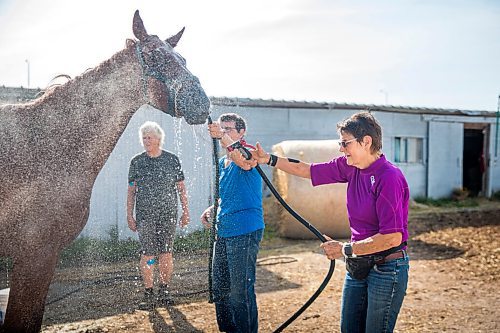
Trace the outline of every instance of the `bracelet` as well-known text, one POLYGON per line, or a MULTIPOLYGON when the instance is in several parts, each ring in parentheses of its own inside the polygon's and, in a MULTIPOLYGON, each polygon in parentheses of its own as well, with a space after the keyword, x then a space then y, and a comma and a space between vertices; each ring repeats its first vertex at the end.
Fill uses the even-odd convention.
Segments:
POLYGON ((270 153, 270 157, 268 162, 266 163, 269 165, 273 167, 275 167, 278 161, 278 156, 271 154, 270 153))

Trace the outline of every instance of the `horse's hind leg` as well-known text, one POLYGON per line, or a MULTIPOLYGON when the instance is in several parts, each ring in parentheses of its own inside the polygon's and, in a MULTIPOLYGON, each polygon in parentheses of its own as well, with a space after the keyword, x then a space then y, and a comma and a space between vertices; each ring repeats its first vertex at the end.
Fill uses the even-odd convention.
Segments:
POLYGON ((50 253, 41 249, 35 249, 24 257, 19 257, 14 260, 14 265, 12 275, 11 287, 4 325, 2 328, 5 332, 39 332, 41 327, 43 316, 46 296, 56 265, 58 256, 56 252, 50 253))

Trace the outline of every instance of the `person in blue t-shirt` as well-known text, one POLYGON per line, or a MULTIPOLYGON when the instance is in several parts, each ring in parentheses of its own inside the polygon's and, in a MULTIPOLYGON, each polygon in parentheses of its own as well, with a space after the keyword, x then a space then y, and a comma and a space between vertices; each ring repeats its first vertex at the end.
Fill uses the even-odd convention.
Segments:
MULTIPOLYGON (((260 243, 264 230, 264 224, 262 202, 262 180, 256 169, 246 162, 238 151, 231 151, 219 160, 220 170, 219 186, 220 200, 217 215, 217 239, 215 245, 213 264, 213 293, 216 310, 217 323, 221 332, 258 332, 258 312, 254 287, 256 272, 256 262, 260 243)), ((209 125, 209 130, 212 137, 220 139, 221 146, 225 149, 233 142, 238 141, 247 146, 243 139, 246 132, 246 121, 240 116, 233 113, 220 115, 218 122, 209 125)), ((205 210, 201 216, 201 221, 205 226, 209 226, 214 207, 212 206, 205 210)))

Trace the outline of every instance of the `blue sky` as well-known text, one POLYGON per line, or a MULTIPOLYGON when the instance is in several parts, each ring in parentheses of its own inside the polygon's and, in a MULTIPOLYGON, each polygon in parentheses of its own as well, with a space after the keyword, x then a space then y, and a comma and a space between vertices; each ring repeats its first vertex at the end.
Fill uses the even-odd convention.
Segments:
POLYGON ((212 96, 221 96, 377 104, 401 105, 496 111, 500 91, 500 1, 427 0, 415 1, 366 0, 350 1, 326 0, 180 1, 131 1, 0 0, 0 86, 27 86, 28 60, 31 87, 44 87, 58 74, 78 75, 102 62, 124 47, 126 38, 132 38, 131 22, 134 10, 139 9, 148 32, 167 38, 186 25, 186 31, 177 49, 187 60, 189 69, 199 77, 207 93, 212 96))

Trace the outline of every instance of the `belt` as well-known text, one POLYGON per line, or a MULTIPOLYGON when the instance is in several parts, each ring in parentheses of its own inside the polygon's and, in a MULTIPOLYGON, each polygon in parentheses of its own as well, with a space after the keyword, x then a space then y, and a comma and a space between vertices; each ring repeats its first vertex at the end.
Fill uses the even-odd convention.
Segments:
POLYGON ((378 264, 380 264, 393 260, 403 258, 405 257, 405 251, 403 250, 399 250, 399 251, 392 253, 382 258, 376 258, 375 262, 378 264))

